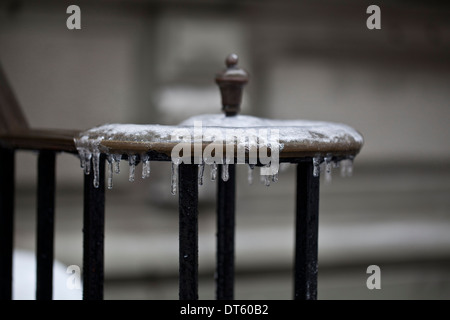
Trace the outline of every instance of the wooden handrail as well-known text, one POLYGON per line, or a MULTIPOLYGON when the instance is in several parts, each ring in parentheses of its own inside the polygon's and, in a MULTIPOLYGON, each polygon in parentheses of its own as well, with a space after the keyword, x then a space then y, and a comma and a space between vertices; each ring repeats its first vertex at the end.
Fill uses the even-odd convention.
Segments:
POLYGON ((78 135, 79 131, 73 130, 57 130, 35 129, 29 129, 25 131, 5 134, 0 134, 0 144, 5 147, 16 149, 33 150, 42 150, 59 151, 71 153, 75 153, 77 152, 74 141, 74 137, 78 135))

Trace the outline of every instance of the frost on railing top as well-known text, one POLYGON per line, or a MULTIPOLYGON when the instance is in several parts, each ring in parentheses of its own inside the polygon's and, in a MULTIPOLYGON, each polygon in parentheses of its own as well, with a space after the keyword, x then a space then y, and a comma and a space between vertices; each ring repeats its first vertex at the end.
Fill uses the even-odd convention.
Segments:
POLYGON ((155 125, 107 124, 84 131, 74 140, 81 159, 81 165, 87 174, 91 171, 91 158, 94 174, 94 184, 98 186, 98 169, 100 153, 106 154, 109 168, 108 187, 112 189, 112 175, 119 172, 119 163, 124 154, 130 165, 130 181, 134 181, 135 167, 139 160, 143 163, 142 177, 147 178, 150 173, 149 152, 163 153, 170 157, 173 167, 173 184, 176 184, 177 167, 181 163, 193 163, 199 165, 199 183, 202 184, 204 164, 211 165, 211 179, 216 179, 217 164, 224 164, 222 179, 227 180, 227 168, 229 164, 248 163, 251 171, 255 165, 262 166, 263 181, 268 185, 271 181, 276 181, 280 160, 296 157, 313 157, 315 168, 314 174, 318 176, 320 163, 324 163, 327 176, 332 166, 336 167, 341 161, 345 172, 349 172, 348 166, 363 144, 363 138, 357 131, 347 125, 335 123, 299 120, 273 120, 241 115, 227 117, 221 114, 206 115, 191 117, 177 126, 155 125))

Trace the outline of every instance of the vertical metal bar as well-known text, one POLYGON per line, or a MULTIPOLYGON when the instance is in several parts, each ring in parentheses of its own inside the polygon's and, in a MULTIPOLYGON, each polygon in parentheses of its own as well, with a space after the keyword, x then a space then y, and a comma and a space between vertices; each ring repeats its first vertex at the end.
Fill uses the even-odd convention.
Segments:
POLYGON ((38 158, 38 184, 37 197, 38 201, 37 208, 37 248, 36 257, 37 261, 36 280, 36 300, 51 300, 53 291, 53 268, 54 246, 54 215, 55 193, 55 152, 49 151, 40 151, 38 158))
POLYGON ((14 175, 15 168, 14 161, 14 150, 2 148, 0 148, 0 300, 8 300, 12 299, 12 276, 13 254, 13 232, 14 200, 14 192, 15 188, 14 175))
POLYGON ((317 284, 318 262, 318 224, 319 202, 319 177, 314 177, 313 172, 313 165, 312 161, 298 163, 297 168, 297 194, 296 221, 295 252, 294 299, 299 300, 313 300, 317 299, 317 284))
POLYGON ((198 165, 180 164, 178 172, 179 176, 179 300, 198 300, 198 182, 197 178, 198 170, 198 165))
POLYGON ((85 176, 84 183, 84 204, 83 249, 83 300, 103 300, 104 264, 104 224, 105 202, 105 156, 101 154, 99 164, 99 185, 96 189, 93 184, 94 180, 94 175, 92 169, 90 174, 85 176))
POLYGON ((216 290, 216 298, 219 300, 232 300, 234 297, 234 269, 235 247, 235 192, 236 188, 235 181, 235 164, 228 164, 229 178, 226 182, 221 179, 223 167, 223 165, 219 165, 217 201, 217 267, 216 290))

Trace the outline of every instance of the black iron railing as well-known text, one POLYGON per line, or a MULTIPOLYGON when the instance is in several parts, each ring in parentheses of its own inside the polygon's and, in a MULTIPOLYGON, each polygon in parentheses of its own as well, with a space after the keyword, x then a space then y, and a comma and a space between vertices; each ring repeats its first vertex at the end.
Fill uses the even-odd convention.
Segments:
MULTIPOLYGON (((319 178, 313 176, 312 159, 301 158, 289 161, 297 164, 297 201, 296 218, 294 295, 295 299, 315 299, 317 295, 317 257, 319 178)), ((99 188, 93 186, 93 172, 85 176, 84 183, 83 256, 83 300, 103 299, 104 265, 105 176, 105 156, 101 155, 99 188)), ((179 173, 179 299, 198 300, 198 165, 190 165, 180 164, 179 173)), ((37 249, 36 255, 37 266, 36 300, 52 300, 53 274, 54 218, 55 186, 55 152, 44 150, 39 152, 38 161, 37 249)), ((229 165, 229 181, 218 179, 217 200, 217 248, 216 299, 234 299, 234 282, 235 194, 236 183, 235 176, 235 165, 229 165)), ((12 299, 12 272, 14 197, 14 149, 0 148, 0 168, 8 168, 0 171, 0 286, 2 299, 12 299)), ((219 177, 223 168, 219 164, 219 177)))
MULTIPOLYGON (((73 138, 79 135, 79 131, 43 130, 34 130, 29 128, 0 68, 0 123, 4 124, 0 131, 0 299, 12 299, 13 232, 15 185, 14 174, 15 150, 31 150, 38 151, 38 164, 37 245, 36 257, 37 267, 36 300, 52 300, 54 247, 55 181, 55 166, 57 154, 61 152, 77 154, 73 138)), ((296 177, 297 181, 296 200, 294 271, 294 299, 317 299, 319 187, 319 174, 314 174, 317 164, 312 155, 303 153, 297 157, 294 149, 290 156, 281 156, 280 161, 297 165, 296 177)), ((101 154, 100 158, 98 187, 94 187, 94 170, 84 177, 83 254, 83 300, 103 300, 104 268, 105 185, 105 172, 106 154, 101 154)), ((194 300, 198 298, 198 164, 180 164, 178 170, 179 216, 179 298, 183 300, 194 300)), ((216 299, 234 299, 235 246, 236 164, 228 164, 229 180, 217 179, 217 254, 216 277, 216 299)), ((215 78, 222 91, 223 108, 226 114, 232 116, 238 112, 243 86, 247 81, 247 74, 240 72, 237 77, 234 68, 231 77, 226 72, 215 78)), ((150 161, 171 161, 171 157, 164 153, 153 150, 145 150, 150 161)), ((227 59, 228 69, 236 67, 237 57, 231 56, 227 59)), ((359 151, 360 145, 341 152, 342 155, 355 154, 359 151)), ((218 177, 222 176, 223 165, 218 164, 218 177)), ((335 162, 341 159, 333 158, 335 162)))

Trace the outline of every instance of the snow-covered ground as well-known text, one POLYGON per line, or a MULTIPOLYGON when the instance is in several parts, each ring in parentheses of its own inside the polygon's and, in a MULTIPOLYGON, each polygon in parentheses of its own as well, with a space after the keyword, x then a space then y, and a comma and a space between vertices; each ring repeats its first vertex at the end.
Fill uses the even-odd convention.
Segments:
MULTIPOLYGON (((36 285, 36 258, 34 252, 23 250, 15 250, 13 257, 13 299, 18 300, 31 300, 35 299, 36 285)), ((82 296, 82 292, 81 288, 75 288, 75 286, 70 284, 70 281, 74 281, 72 272, 68 272, 68 267, 58 261, 54 261, 53 276, 54 281, 53 286, 53 299, 58 300, 80 300, 82 296)))

